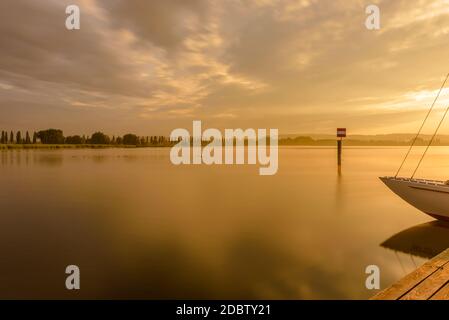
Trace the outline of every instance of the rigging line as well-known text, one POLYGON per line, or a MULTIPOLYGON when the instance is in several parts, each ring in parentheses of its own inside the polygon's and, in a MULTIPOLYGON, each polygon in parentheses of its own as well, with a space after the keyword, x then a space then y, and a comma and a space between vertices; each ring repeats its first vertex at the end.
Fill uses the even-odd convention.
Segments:
POLYGON ((434 100, 429 110, 418 131, 418 132, 414 138, 403 160, 394 177, 396 178, 402 168, 412 149, 415 143, 423 128, 425 123, 427 120, 435 104, 439 97, 441 92, 444 87, 447 80, 449 76, 449 73, 448 73, 442 85, 439 90, 437 95, 434 100))
POLYGON ((415 269, 417 269, 417 265, 414 259, 412 254, 410 254, 410 257, 415 267, 415 269))
POLYGON ((404 274, 405 276, 407 273, 402 263, 396 250, 394 250, 394 253, 399 263, 404 274))
POLYGON ((427 152, 435 137, 441 125, 447 114, 449 110, 449 104, 445 111, 442 118, 439 123, 433 135, 422 156, 420 160, 411 177, 412 180, 421 163, 427 152))

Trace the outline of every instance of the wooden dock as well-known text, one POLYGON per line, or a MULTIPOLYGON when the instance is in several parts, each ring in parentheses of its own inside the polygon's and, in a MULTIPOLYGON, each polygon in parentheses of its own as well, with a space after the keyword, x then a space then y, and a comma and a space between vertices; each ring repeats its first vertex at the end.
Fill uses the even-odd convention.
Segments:
POLYGON ((449 249, 447 249, 436 256, 426 263, 391 286, 383 290, 371 298, 373 300, 449 300, 449 249))

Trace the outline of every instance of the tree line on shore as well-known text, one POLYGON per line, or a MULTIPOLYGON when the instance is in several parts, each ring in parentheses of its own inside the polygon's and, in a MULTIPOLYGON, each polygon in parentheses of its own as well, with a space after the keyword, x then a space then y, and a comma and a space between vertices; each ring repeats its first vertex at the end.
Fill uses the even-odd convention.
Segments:
POLYGON ((123 136, 113 136, 111 137, 101 132, 96 132, 90 136, 80 135, 64 136, 63 131, 58 129, 49 129, 36 132, 33 132, 32 137, 27 130, 23 136, 21 131, 14 132, 2 131, 1 132, 0 144, 70 144, 84 144, 107 145, 126 145, 143 146, 152 145, 159 146, 166 145, 170 143, 169 139, 163 136, 140 136, 130 133, 123 136))

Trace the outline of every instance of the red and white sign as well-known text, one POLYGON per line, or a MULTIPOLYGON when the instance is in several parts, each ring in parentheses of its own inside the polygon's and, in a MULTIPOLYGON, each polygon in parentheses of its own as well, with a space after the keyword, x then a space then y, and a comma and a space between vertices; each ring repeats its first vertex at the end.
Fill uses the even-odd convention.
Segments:
POLYGON ((346 128, 337 128, 337 137, 346 137, 346 128))

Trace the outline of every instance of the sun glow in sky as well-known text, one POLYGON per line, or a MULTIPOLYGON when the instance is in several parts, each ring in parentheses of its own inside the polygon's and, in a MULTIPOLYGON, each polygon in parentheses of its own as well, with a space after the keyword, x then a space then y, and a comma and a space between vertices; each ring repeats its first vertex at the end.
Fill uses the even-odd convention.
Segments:
MULTIPOLYGON (((63 129, 67 133, 90 133, 98 129, 110 134, 122 134, 130 131, 139 134, 167 134, 176 127, 191 127, 192 120, 201 120, 205 127, 228 128, 279 128, 280 134, 295 133, 334 133, 336 127, 348 127, 350 133, 392 133, 416 131, 449 69, 449 1, 435 0, 410 0, 374 1, 380 8, 381 30, 368 30, 365 26, 365 8, 374 2, 354 0, 188 0, 145 1, 107 0, 1 0, 0 8, 0 128, 8 130, 30 130, 54 127, 63 129), (81 10, 81 30, 69 31, 65 28, 65 6, 77 4, 81 10)), ((449 89, 445 89, 436 107, 434 122, 449 103, 449 89)), ((449 133, 449 124, 441 128, 443 133, 449 133)))

